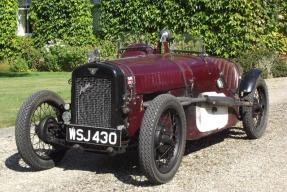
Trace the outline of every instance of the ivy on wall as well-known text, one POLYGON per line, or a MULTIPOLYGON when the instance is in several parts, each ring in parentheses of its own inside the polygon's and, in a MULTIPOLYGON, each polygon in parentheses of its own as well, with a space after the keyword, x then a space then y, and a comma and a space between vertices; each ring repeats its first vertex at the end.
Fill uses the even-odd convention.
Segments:
POLYGON ((257 46, 262 46, 281 51, 282 46, 281 41, 284 37, 279 30, 279 24, 277 16, 279 13, 279 9, 285 1, 271 0, 257 0, 253 1, 245 0, 220 0, 216 1, 204 0, 181 0, 177 1, 171 0, 160 0, 156 1, 146 0, 112 0, 114 1, 103 0, 101 7, 101 23, 102 35, 106 37, 114 37, 126 31, 132 31, 138 34, 142 32, 152 34, 156 36, 159 31, 165 27, 170 29, 177 34, 184 33, 189 33, 197 38, 202 38, 206 44, 207 51, 214 55, 229 57, 236 57, 242 52, 257 46))
POLYGON ((80 46, 92 44, 94 40, 93 27, 93 20, 91 12, 92 10, 92 2, 89 0, 33 0, 31 4, 30 13, 31 23, 33 27, 33 37, 37 46, 42 46, 48 42, 52 40, 59 39, 70 45, 80 46))
MULTIPOLYGON (((30 12, 30 17, 33 30, 33 46, 42 47, 50 41, 61 40, 66 44, 73 46, 95 45, 99 44, 104 45, 114 41, 105 41, 101 39, 112 39, 117 37, 121 34, 133 33, 148 34, 150 38, 154 41, 158 38, 158 32, 164 28, 169 28, 176 34, 181 34, 188 33, 197 38, 203 39, 206 45, 207 52, 213 55, 228 57, 236 57, 242 53, 255 47, 264 47, 282 53, 287 52, 287 4, 286 0, 220 0, 216 1, 204 0, 156 0, 102 0, 100 4, 94 5, 95 0, 32 0, 30 12), (93 27, 97 29, 97 40, 96 42, 93 27)), ((21 51, 18 47, 21 39, 15 37, 17 26, 18 0, 0 0, 0 61, 5 56, 10 56, 21 51)))
POLYGON ((4 56, 8 57, 12 55, 13 53, 12 51, 14 47, 13 40, 16 37, 17 21, 18 1, 14 0, 1 0, 0 3, 0 59, 1 61, 4 57, 4 56))

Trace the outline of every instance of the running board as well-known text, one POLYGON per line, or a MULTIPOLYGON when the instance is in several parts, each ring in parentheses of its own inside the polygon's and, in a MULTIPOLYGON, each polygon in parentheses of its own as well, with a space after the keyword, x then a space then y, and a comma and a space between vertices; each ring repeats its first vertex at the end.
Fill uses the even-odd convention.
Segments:
POLYGON ((205 103, 218 106, 231 106, 229 107, 236 106, 252 106, 252 103, 250 102, 243 101, 229 97, 215 96, 205 96, 196 98, 184 97, 178 97, 179 100, 182 105, 185 106, 189 105, 193 103, 205 103))
MULTIPOLYGON (((195 98, 187 97, 177 97, 182 106, 186 106, 190 105, 194 103, 205 103, 217 106, 230 106, 228 107, 237 106, 252 106, 252 102, 242 101, 241 100, 228 97, 208 96, 204 96, 202 97, 195 98)), ((147 101, 143 103, 144 107, 148 107, 151 101, 147 101)))

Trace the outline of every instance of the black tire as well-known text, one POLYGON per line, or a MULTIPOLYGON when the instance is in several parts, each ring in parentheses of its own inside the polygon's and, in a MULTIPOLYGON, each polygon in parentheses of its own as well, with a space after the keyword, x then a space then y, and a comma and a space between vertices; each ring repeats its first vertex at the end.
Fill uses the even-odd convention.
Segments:
POLYGON ((258 78, 255 89, 249 94, 244 97, 244 100, 253 103, 253 106, 251 107, 246 106, 242 107, 242 116, 243 126, 248 138, 253 139, 257 139, 261 137, 264 133, 266 129, 268 121, 269 109, 269 99, 267 86, 263 78, 258 78))
POLYGON ((171 180, 176 173, 180 165, 184 152, 186 141, 186 119, 184 109, 175 97, 167 94, 163 94, 156 97, 147 108, 144 115, 140 130, 139 139, 139 159, 140 165, 145 175, 152 184, 162 184, 171 180), (163 156, 158 158, 158 155, 163 155, 168 155, 167 160, 161 159, 163 156), (170 128, 166 127, 168 121, 171 125, 170 128), (161 123, 160 126, 157 124, 161 123))
POLYGON ((40 111, 38 115, 39 108, 39 107, 45 105, 45 107, 52 112, 48 115, 54 114, 55 118, 60 118, 58 113, 61 105, 65 103, 58 95, 50 91, 44 90, 35 93, 26 100, 23 104, 18 113, 17 120, 16 118, 15 136, 17 148, 19 153, 25 162, 35 170, 43 170, 53 168, 55 164, 61 161, 65 154, 66 150, 63 148, 49 145, 44 142, 39 137, 36 133, 37 126, 39 126, 40 122, 34 119, 37 113, 39 119, 45 118, 48 114, 48 112, 45 112, 42 118, 42 112, 40 111), (39 141, 37 145, 40 149, 36 149, 33 142, 35 138, 39 141), (52 106, 51 109, 48 107, 52 106), (55 112, 52 111, 54 108, 55 112))

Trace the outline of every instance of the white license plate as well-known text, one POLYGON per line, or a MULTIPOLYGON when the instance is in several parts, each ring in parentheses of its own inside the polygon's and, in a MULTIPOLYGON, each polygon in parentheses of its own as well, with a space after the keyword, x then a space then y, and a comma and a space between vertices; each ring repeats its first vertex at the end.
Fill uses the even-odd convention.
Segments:
POLYGON ((108 146, 120 146, 121 144, 121 132, 120 130, 112 129, 98 128, 94 128, 78 126, 68 126, 66 129, 66 139, 68 142, 85 143, 90 144, 94 144, 108 146))

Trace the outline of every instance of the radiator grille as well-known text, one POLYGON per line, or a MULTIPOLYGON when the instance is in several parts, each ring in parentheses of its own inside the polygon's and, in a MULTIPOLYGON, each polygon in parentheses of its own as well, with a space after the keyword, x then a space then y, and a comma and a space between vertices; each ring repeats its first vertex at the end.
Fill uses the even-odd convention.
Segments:
POLYGON ((84 77, 80 78, 76 78, 75 87, 75 91, 76 113, 76 120, 77 124, 90 126, 101 127, 111 128, 111 116, 112 94, 112 88, 111 84, 112 84, 110 79, 97 78, 93 77, 84 77))

